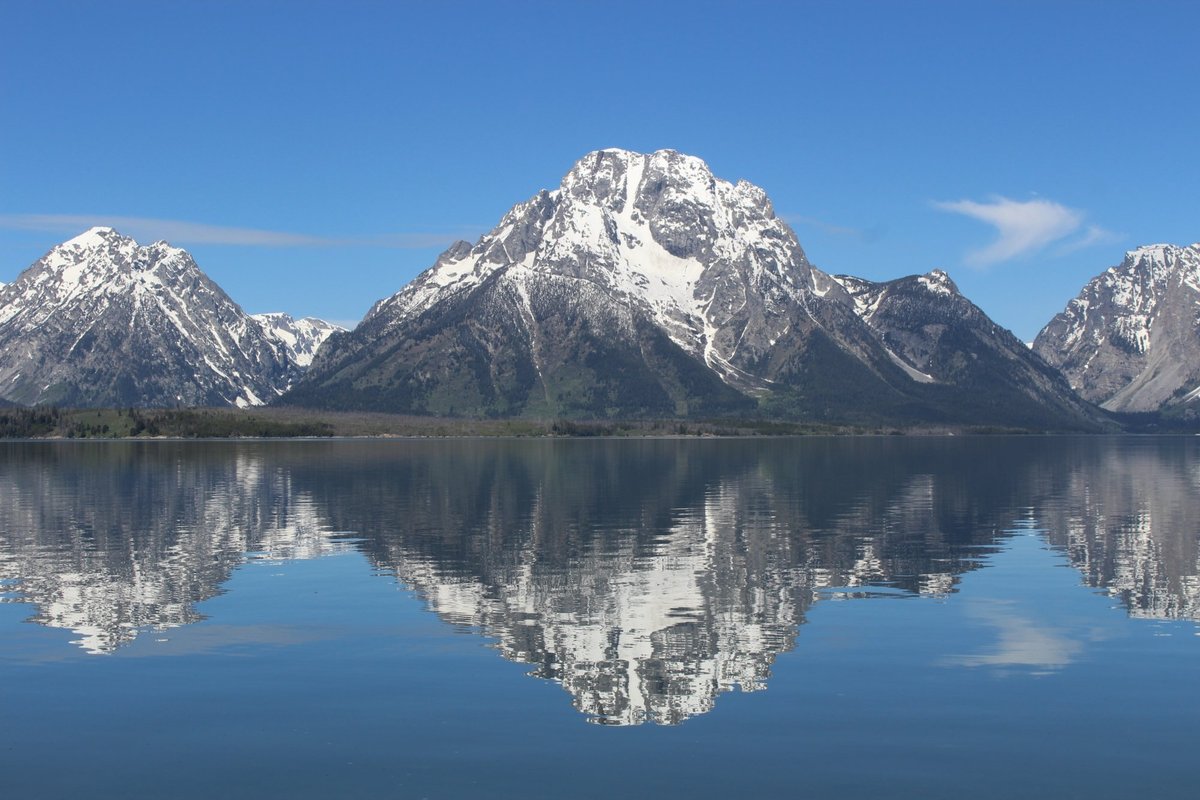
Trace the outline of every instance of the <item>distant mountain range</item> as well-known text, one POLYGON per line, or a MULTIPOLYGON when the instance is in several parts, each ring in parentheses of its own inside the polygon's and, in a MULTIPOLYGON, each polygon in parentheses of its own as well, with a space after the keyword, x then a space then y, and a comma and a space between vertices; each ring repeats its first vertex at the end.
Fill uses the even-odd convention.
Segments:
POLYGON ((956 424, 1097 431, 1114 425, 1105 412, 1189 408, 1200 396, 1200 340, 1195 309, 1200 298, 1200 245, 1143 247, 1093 281, 1040 333, 1031 350, 969 301, 942 270, 881 283, 825 273, 810 263, 791 229, 775 215, 765 192, 750 183, 721 181, 699 159, 668 150, 648 154, 606 149, 586 155, 557 187, 518 204, 477 243, 458 242, 405 288, 376 304, 354 330, 280 313, 247 315, 179 249, 160 242, 144 247, 108 228, 95 228, 55 248, 0 291, 0 398, 14 403, 86 406, 246 406, 274 402, 323 408, 484 417, 760 417, 858 424, 956 424))
POLYGON ((646 155, 611 149, 590 154, 575 165, 559 186, 518 205, 474 245, 459 242, 399 293, 377 304, 354 331, 331 337, 305 376, 282 401, 323 407, 492 416, 685 416, 733 414, 857 422, 943 422, 1081 428, 1099 426, 1099 413, 1076 397, 1064 379, 1007 332, 994 324, 940 273, 878 285, 851 278, 836 279, 810 264, 791 229, 775 215, 764 191, 748 183, 717 180, 701 160, 668 150, 646 155))

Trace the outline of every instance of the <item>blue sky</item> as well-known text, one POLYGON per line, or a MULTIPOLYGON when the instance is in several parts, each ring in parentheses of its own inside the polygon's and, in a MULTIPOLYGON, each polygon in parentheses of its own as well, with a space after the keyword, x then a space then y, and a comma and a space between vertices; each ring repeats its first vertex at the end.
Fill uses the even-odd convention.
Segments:
POLYGON ((1200 159, 1197 155, 1200 4, 1185 2, 476 3, 292 2, 0 2, 0 281, 10 281, 50 247, 94 223, 107 223, 143 241, 164 238, 191 251, 204 269, 250 312, 280 310, 350 322, 432 263, 446 243, 488 231, 511 205, 557 183, 576 159, 595 148, 676 149, 704 158, 719 177, 762 185, 819 268, 881 280, 941 267, 994 319, 1027 340, 1090 278, 1142 243, 1200 241, 1200 159))

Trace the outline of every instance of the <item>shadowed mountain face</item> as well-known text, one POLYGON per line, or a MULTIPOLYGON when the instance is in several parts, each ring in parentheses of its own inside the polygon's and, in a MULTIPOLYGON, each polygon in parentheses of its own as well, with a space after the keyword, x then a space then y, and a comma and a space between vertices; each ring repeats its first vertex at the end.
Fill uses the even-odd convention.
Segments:
POLYGON ((1062 375, 960 293, 948 274, 936 269, 925 275, 911 276, 885 282, 873 282, 849 276, 835 276, 849 294, 857 314, 875 332, 891 357, 921 386, 915 392, 946 421, 990 420, 996 423, 1038 428, 1053 420, 1088 420, 1103 425, 1097 410, 1076 396, 1062 375))
POLYGON ((563 686, 587 718, 606 724, 677 723, 710 710, 722 692, 766 689, 775 657, 802 645, 807 610, 824 599, 953 594, 966 573, 979 568, 1016 525, 1040 527, 1092 584, 1120 599, 1134 616, 1200 619, 1200 550, 1193 520, 1200 518, 1197 445, 1189 439, 883 439, 742 441, 311 442, 272 444, 8 444, 0 452, 0 578, 10 600, 32 604, 34 622, 76 632, 78 645, 94 653, 110 653, 145 632, 202 620, 198 604, 220 592, 234 569, 248 557, 309 558, 354 549, 418 594, 444 622, 491 638, 502 655, 563 686))
POLYGON ((995 383, 1008 391, 998 402, 987 386, 961 380, 965 370, 944 369, 932 377, 888 347, 840 282, 810 264, 792 230, 776 216, 764 191, 748 183, 722 181, 698 158, 667 150, 648 154, 608 149, 590 153, 573 166, 558 188, 514 206, 493 230, 474 244, 458 242, 404 289, 377 304, 354 331, 330 337, 306 376, 281 402, 310 406, 466 416, 687 417, 757 413, 791 418, 854 422, 893 420, 1084 428, 1096 425, 1096 417, 1046 365, 987 320, 947 281, 925 294, 919 307, 933 327, 970 311, 973 336, 961 345, 982 348, 995 383))

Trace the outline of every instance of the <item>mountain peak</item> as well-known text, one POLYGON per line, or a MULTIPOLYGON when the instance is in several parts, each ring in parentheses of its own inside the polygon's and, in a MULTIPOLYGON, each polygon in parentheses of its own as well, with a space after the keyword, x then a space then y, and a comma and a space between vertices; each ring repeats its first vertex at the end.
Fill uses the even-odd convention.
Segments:
POLYGON ((109 227, 97 226, 53 248, 4 290, 5 302, 0 309, 0 389, 5 399, 27 404, 54 403, 83 406, 248 405, 262 404, 282 391, 301 369, 278 339, 270 337, 198 268, 188 252, 160 243, 143 247, 109 227))
POLYGON ((660 150, 647 154, 615 148, 590 152, 577 161, 563 178, 560 188, 562 196, 588 201, 592 201, 618 212, 626 205, 636 205, 646 191, 659 191, 668 183, 691 194, 700 194, 714 186, 715 180, 706 163, 697 157, 683 154, 673 150, 660 150), (643 178, 649 174, 655 177, 648 186, 643 178))
POLYGON ((926 289, 936 294, 951 295, 960 293, 956 285, 946 272, 940 269, 934 269, 919 277, 918 280, 926 289))
POLYGON ((269 312, 251 315, 262 327, 268 336, 282 345, 286 350, 292 362, 302 368, 309 368, 317 351, 327 338, 334 333, 346 330, 340 326, 315 317, 295 318, 286 312, 269 312))
POLYGON ((1134 270, 1149 270, 1151 274, 1158 276, 1164 275, 1173 270, 1181 261, 1200 265, 1200 244, 1185 246, 1163 243, 1142 245, 1134 250, 1127 251, 1122 262, 1108 270, 1109 274, 1128 272, 1132 275, 1134 270))
MULTIPOLYGON (((94 250, 109 251, 120 251, 130 253, 138 251, 155 251, 164 255, 188 255, 184 249, 172 246, 168 241, 160 239, 148 245, 143 245, 130 236, 125 235, 110 226, 95 226, 56 246, 51 252, 67 251, 65 252, 94 250)), ((73 260, 76 256, 66 255, 67 260, 73 260)))
POLYGON ((1168 243, 1154 243, 1152 244, 1142 245, 1132 250, 1126 252, 1126 259, 1136 260, 1145 257, 1158 257, 1184 249, 1179 246, 1168 243))
POLYGON ((114 243, 127 241, 137 245, 131 238, 124 236, 111 227, 103 226, 94 226, 58 246, 66 248, 71 247, 88 248, 108 245, 114 243))
MULTIPOLYGON (((473 246, 455 245, 399 293, 377 304, 355 331, 330 338, 288 400, 294 403, 450 415, 531 416, 690 416, 753 411, 812 419, 878 418, 893 414, 944 413, 959 421, 982 411, 964 407, 976 373, 964 376, 942 367, 941 358, 962 362, 955 335, 936 339, 951 323, 991 342, 1008 357, 1011 344, 984 315, 961 298, 949 277, 937 271, 884 285, 852 283, 854 291, 810 265, 792 230, 775 215, 765 191, 744 180, 734 183, 715 177, 702 159, 668 149, 645 154, 608 148, 588 153, 573 165, 558 187, 516 205, 473 246), (906 361, 858 311, 869 295, 889 295, 890 332, 910 343, 906 361)), ((1013 399, 987 422, 1056 419, 1085 424, 1060 377, 1032 374, 1043 366, 1020 344, 1020 352, 989 394, 1013 399)))
POLYGON ((1159 243, 1142 246, 1127 252, 1121 263, 1109 268, 1086 284, 1077 297, 1038 334, 1034 348, 1047 361, 1063 371, 1079 395, 1114 412, 1149 412, 1193 402, 1200 384, 1200 345, 1195 332, 1195 309, 1200 300, 1200 245, 1183 246, 1159 243))

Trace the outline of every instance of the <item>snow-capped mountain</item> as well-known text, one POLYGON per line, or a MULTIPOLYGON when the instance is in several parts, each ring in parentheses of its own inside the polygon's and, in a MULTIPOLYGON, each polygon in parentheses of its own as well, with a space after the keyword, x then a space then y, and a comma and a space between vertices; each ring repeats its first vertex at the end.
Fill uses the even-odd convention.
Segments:
MULTIPOLYGON (((743 180, 733 184, 714 177, 702 160, 668 150, 646 155, 606 149, 583 157, 554 191, 543 191, 512 209, 494 230, 474 244, 458 242, 403 290, 377 304, 355 331, 332 338, 286 401, 315 406, 371 408, 421 413, 553 416, 691 416, 730 412, 841 420, 932 419, 978 422, 979 416, 954 384, 922 378, 884 345, 878 332, 860 318, 845 286, 809 263, 792 230, 776 216, 764 191, 743 180)), ((1002 408, 998 424, 1038 417, 1038 408, 1002 408)))
POLYGON ((258 321, 268 335, 285 347, 291 361, 298 366, 305 369, 309 367, 319 347, 332 333, 344 331, 342 327, 315 317, 308 317, 297 319, 284 312, 271 312, 251 315, 254 320, 258 321))
POLYGON ((269 335, 197 267, 189 253, 160 241, 145 247, 109 228, 98 227, 55 247, 0 292, 0 396, 22 404, 53 403, 78 406, 174 406, 258 405, 275 398, 299 373, 284 346, 269 335))
POLYGON ((1200 398, 1200 243, 1184 247, 1159 243, 1128 252, 1123 261, 1090 281, 1038 335, 1033 348, 1047 361, 1062 370, 1078 393, 1112 411, 1145 412, 1185 404, 1200 398))

